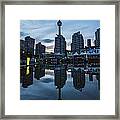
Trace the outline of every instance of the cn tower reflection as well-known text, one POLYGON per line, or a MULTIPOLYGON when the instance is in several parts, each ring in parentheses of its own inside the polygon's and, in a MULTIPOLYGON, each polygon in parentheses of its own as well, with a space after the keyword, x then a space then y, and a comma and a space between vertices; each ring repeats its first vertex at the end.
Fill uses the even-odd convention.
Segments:
POLYGON ((58 100, 61 100, 62 98, 62 94, 61 96, 62 92, 61 94, 62 91, 61 90, 64 86, 66 82, 67 78, 67 75, 66 68, 61 66, 62 67, 56 67, 54 70, 54 79, 55 77, 54 81, 55 79, 54 85, 55 83, 56 88, 58 91, 57 90, 58 94, 58 100))

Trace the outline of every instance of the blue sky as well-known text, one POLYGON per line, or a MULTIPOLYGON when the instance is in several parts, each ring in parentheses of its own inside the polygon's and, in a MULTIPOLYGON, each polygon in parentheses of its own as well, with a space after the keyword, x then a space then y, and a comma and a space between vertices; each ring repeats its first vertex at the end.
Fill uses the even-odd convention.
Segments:
MULTIPOLYGON (((36 39, 36 43, 40 42, 46 46, 46 51, 53 52, 54 48, 54 42, 56 35, 58 32, 57 26, 56 24, 58 20, 21 20, 20 23, 20 39, 23 39, 23 41, 25 37, 29 35, 30 36, 36 39)), ((64 36, 67 43, 67 49, 68 49, 72 48, 70 46, 72 40, 71 39, 72 35, 76 32, 81 31, 79 32, 83 35, 85 43, 88 38, 92 39, 93 42, 95 39, 95 32, 100 26, 100 21, 98 20, 61 20, 62 22, 62 35, 64 36)))

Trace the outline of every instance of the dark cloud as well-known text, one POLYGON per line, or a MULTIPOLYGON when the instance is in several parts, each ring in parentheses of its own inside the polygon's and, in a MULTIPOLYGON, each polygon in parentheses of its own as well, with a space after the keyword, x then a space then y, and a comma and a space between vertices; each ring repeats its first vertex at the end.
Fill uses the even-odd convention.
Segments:
POLYGON ((40 41, 46 43, 51 43, 55 41, 51 39, 44 39, 40 41))

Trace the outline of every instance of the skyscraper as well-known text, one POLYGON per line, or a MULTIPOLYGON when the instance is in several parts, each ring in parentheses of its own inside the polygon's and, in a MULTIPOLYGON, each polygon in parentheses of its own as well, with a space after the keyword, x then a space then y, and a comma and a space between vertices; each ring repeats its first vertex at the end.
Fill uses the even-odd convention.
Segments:
POLYGON ((41 44, 41 42, 37 43, 36 46, 35 55, 40 58, 43 58, 44 55, 43 55, 45 52, 45 46, 41 44))
POLYGON ((98 49, 100 46, 100 29, 99 27, 95 33, 95 45, 98 49))
POLYGON ((24 40, 20 40, 20 50, 23 51, 25 50, 25 41, 24 40))
POLYGON ((79 55, 80 53, 80 49, 83 49, 84 47, 84 41, 83 36, 84 35, 80 34, 80 30, 79 32, 75 33, 72 35, 72 39, 71 48, 72 54, 75 54, 77 52, 79 55))
POLYGON ((32 56, 30 57, 34 56, 34 49, 35 39, 34 39, 29 36, 28 36, 26 37, 25 38, 25 50, 26 54, 32 56))
POLYGON ((90 49, 91 45, 91 39, 87 39, 87 45, 90 49))
POLYGON ((26 59, 25 54, 25 41, 24 40, 20 40, 20 58, 21 60, 25 60, 26 59))
POLYGON ((62 22, 60 20, 57 22, 58 30, 58 34, 56 38, 55 36, 55 44, 54 53, 59 55, 59 54, 63 56, 67 55, 66 54, 66 43, 65 39, 61 34, 61 30, 62 22))

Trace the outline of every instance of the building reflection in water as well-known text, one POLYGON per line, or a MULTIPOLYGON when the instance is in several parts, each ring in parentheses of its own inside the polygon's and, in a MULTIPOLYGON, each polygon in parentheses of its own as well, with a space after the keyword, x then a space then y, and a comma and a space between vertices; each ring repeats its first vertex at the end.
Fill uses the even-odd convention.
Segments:
POLYGON ((79 68, 73 68, 71 71, 73 72, 71 74, 73 78, 73 82, 74 88, 80 91, 82 91, 83 87, 84 89, 85 83, 85 74, 84 70, 83 70, 79 68))
POLYGON ((97 81, 98 79, 98 88, 100 91, 100 73, 97 73, 96 76, 97 81))
POLYGON ((25 79, 26 71, 26 67, 21 67, 20 70, 20 83, 24 83, 23 82, 25 79))
POLYGON ((33 84, 33 67, 32 66, 28 66, 26 67, 21 67, 20 72, 20 77, 22 85, 23 88, 27 88, 28 86, 33 84))
POLYGON ((89 81, 93 81, 93 74, 91 73, 89 73, 89 81))
POLYGON ((38 81, 41 77, 45 76, 45 69, 44 65, 38 64, 40 65, 36 65, 35 68, 34 79, 35 77, 38 81))
POLYGON ((54 83, 56 87, 56 88, 58 91, 57 90, 58 94, 58 100, 61 100, 62 99, 61 90, 64 86, 66 82, 67 78, 67 75, 66 68, 61 66, 62 67, 56 67, 54 70, 54 78, 55 82, 54 83))
MULTIPOLYGON (((85 84, 87 85, 89 81, 93 82, 94 85, 94 80, 97 80, 98 88, 99 91, 100 89, 100 75, 99 68, 90 68, 90 72, 88 69, 87 72, 84 68, 78 67, 71 67, 73 68, 68 68, 71 69, 71 77, 73 81, 72 82, 74 88, 79 91, 82 92, 82 91, 85 86, 85 84), (86 77, 85 77, 86 75, 90 77, 89 78, 88 82, 86 82, 86 77), (96 76, 96 79, 93 78, 95 78, 96 76), (94 77, 93 76, 94 74, 94 77)), ((45 70, 46 69, 45 65, 41 64, 33 66, 24 66, 20 68, 20 81, 23 88, 27 88, 28 86, 33 84, 33 72, 34 74, 34 78, 37 78, 35 79, 40 80, 40 78, 46 75, 45 70), (34 68, 34 73, 33 71, 34 68)), ((62 89, 65 85, 66 84, 67 86, 66 80, 68 79, 67 76, 67 72, 68 66, 50 66, 46 68, 49 70, 54 70, 54 74, 51 75, 54 75, 54 86, 56 86, 57 94, 57 99, 60 100, 64 99, 64 97, 62 95, 62 89)))

